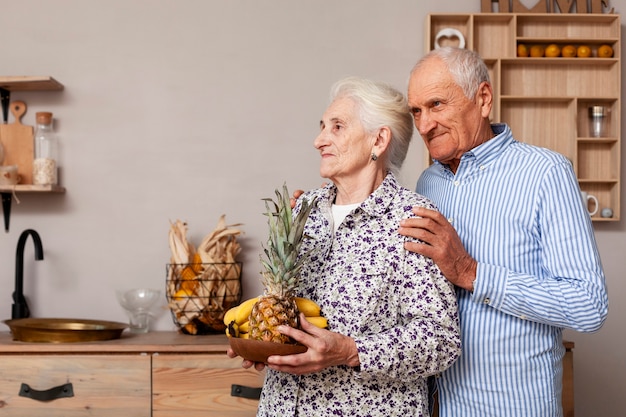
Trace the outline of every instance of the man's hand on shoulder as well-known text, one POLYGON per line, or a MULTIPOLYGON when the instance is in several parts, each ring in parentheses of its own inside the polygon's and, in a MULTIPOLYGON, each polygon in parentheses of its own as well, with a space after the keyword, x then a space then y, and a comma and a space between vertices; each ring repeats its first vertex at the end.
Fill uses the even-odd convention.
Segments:
POLYGON ((401 220, 399 233, 404 236, 411 237, 421 242, 405 242, 404 246, 407 250, 432 258, 447 279, 455 285, 473 292, 473 285, 476 278, 477 263, 466 251, 455 229, 445 217, 440 212, 420 207, 414 207, 413 212, 417 217, 401 220))

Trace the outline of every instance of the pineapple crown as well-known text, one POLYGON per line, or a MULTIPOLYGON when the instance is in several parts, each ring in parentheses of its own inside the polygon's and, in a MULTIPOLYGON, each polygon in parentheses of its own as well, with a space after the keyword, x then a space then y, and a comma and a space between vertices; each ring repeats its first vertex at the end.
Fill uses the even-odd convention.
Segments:
POLYGON ((315 198, 310 201, 303 201, 300 211, 293 217, 289 193, 285 183, 282 194, 278 189, 274 190, 277 198, 276 202, 270 198, 264 198, 266 209, 265 214, 268 218, 269 234, 267 245, 264 249, 265 259, 261 258, 261 262, 264 268, 262 275, 266 293, 282 296, 292 296, 298 284, 300 271, 307 256, 297 257, 304 238, 304 227, 310 212, 315 202, 315 198))

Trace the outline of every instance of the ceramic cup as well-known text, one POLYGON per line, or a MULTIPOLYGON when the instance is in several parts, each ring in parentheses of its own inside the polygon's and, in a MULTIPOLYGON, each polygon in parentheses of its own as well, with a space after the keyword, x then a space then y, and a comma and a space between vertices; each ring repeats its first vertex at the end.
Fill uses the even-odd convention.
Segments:
POLYGON ((588 193, 584 191, 581 191, 581 195, 583 202, 583 203, 589 214, 591 216, 595 215, 598 211, 599 207, 599 203, 597 197, 588 193), (594 203, 593 210, 589 210, 589 202, 591 201, 594 203))
POLYGON ((18 173, 18 169, 17 165, 9 165, 5 166, 0 164, 0 185, 15 185, 19 183, 21 179, 20 175, 18 173))

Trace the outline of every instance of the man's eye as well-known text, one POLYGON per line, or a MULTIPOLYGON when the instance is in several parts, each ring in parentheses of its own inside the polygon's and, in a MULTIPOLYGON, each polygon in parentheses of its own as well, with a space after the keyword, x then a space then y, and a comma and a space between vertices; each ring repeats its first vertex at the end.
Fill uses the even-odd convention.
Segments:
POLYGON ((433 103, 433 107, 437 107, 441 105, 442 104, 441 101, 434 101, 433 103))

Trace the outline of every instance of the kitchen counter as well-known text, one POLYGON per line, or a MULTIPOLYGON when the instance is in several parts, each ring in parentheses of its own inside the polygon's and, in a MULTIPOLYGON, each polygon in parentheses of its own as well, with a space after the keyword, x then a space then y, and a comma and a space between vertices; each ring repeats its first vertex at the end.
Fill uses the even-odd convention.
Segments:
POLYGON ((35 353, 100 353, 104 352, 119 353, 127 352, 140 353, 156 353, 161 352, 174 353, 178 352, 191 353, 224 353, 229 346, 227 337, 223 334, 195 336, 187 335, 172 331, 154 331, 143 334, 134 334, 124 330, 120 338, 107 341, 60 343, 38 343, 13 341, 10 331, 0 332, 0 354, 7 354, 16 353, 20 354, 35 353))
POLYGON ((241 368, 241 358, 230 358, 225 354, 229 345, 226 335, 191 336, 172 331, 156 331, 143 334, 132 334, 125 330, 120 338, 108 341, 61 343, 38 343, 13 341, 10 332, 0 332, 0 367, 3 376, 0 380, 0 414, 15 417, 29 417, 35 415, 44 415, 48 417, 103 417, 129 415, 136 417, 231 417, 251 417, 255 415, 264 374, 253 369, 241 368))

